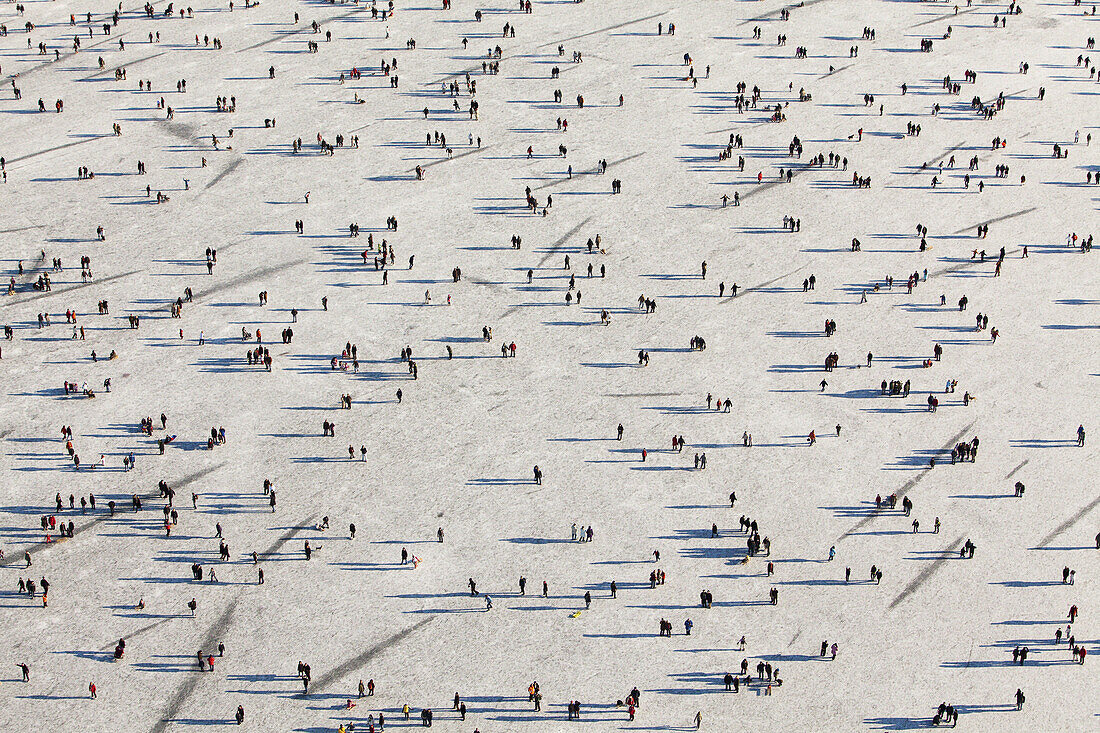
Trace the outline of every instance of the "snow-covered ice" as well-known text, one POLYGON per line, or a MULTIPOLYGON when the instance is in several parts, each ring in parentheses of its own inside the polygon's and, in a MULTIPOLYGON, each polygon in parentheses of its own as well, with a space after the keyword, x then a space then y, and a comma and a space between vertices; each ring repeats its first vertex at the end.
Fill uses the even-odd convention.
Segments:
POLYGON ((418 725, 425 707, 444 731, 693 730, 700 712, 703 730, 904 730, 929 726, 941 701, 954 706, 967 730, 1097 730, 1100 690, 1091 659, 1076 665, 1064 634, 1075 604, 1074 643, 1095 655, 1100 501, 1095 484, 1100 277, 1091 254, 1100 179, 1094 6, 1046 3, 837 0, 659 3, 547 0, 405 4, 305 2, 139 4, 22 0, 0 6, 2 264, 0 323, 13 331, 0 340, 1 728, 151 731, 230 725, 240 704, 250 730, 327 732, 383 714, 389 729, 418 725), (750 557, 740 519, 754 520, 771 547, 750 557), (754 682, 734 695, 722 681, 745 661, 754 682), (173 490, 178 520, 165 534, 161 480, 173 490), (46 577, 49 602, 17 591, 21 580, 46 577), (952 463, 952 447, 979 437, 976 461, 952 463), (41 525, 49 516, 76 529, 71 539, 41 525), (623 704, 634 686, 642 693, 634 722, 623 704), (269 349, 271 371, 245 357, 255 348, 269 349), (218 654, 213 671, 199 671, 195 653, 218 654), (300 660, 312 667, 308 695, 295 671, 300 660), (591 543, 571 540, 572 528, 594 528, 591 543), (469 710, 464 723, 451 708, 456 691, 469 710), (908 394, 882 395, 881 384, 897 380, 908 394), (358 681, 374 680, 375 695, 358 699, 358 681), (538 712, 527 695, 534 680, 544 698, 538 712), (225 428, 225 441, 207 449, 211 428, 225 428), (231 558, 219 560, 218 522, 231 558), (378 269, 383 241, 394 259, 378 269))

